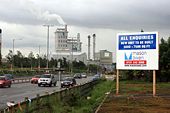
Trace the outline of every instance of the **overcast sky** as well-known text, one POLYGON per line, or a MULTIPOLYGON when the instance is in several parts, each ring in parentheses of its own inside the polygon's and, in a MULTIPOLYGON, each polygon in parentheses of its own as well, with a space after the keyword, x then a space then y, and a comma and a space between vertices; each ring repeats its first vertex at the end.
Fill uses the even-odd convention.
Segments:
POLYGON ((54 33, 57 27, 59 27, 64 24, 68 24, 69 36, 76 36, 77 32, 81 34, 81 40, 83 43, 83 51, 87 53, 87 36, 95 33, 97 42, 97 51, 102 49, 106 49, 110 51, 115 53, 116 41, 116 34, 126 32, 140 32, 141 29, 148 32, 153 31, 158 31, 160 38, 164 37, 166 40, 170 35, 170 0, 1 0, 0 7, 0 27, 3 31, 2 38, 2 54, 5 58, 10 48, 12 51, 12 39, 17 39, 22 38, 22 40, 15 40, 15 51, 20 50, 23 54, 28 55, 29 52, 32 51, 36 54, 38 51, 38 46, 41 45, 41 53, 46 53, 46 46, 47 28, 42 26, 44 24, 54 24, 57 26, 50 28, 50 52, 54 52, 54 33))

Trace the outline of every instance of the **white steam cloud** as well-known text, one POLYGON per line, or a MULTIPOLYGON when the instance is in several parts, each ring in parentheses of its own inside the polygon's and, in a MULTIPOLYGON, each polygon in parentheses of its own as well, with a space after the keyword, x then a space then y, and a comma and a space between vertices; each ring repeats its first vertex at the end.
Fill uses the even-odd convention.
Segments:
POLYGON ((54 23, 56 23, 56 21, 61 25, 65 25, 66 24, 61 17, 62 16, 56 15, 58 14, 53 14, 48 11, 42 11, 42 9, 36 5, 31 1, 27 0, 20 0, 21 5, 24 6, 25 9, 30 11, 38 20, 44 21, 49 24, 54 23))

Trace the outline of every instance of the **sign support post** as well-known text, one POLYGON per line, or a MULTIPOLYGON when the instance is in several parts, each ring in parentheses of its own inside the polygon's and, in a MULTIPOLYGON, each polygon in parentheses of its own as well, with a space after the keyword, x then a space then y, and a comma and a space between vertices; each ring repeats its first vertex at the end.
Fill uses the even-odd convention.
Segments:
POLYGON ((120 94, 119 93, 119 70, 117 68, 116 79, 116 95, 120 94))
POLYGON ((153 70, 153 97, 157 96, 156 95, 156 72, 157 71, 153 70))

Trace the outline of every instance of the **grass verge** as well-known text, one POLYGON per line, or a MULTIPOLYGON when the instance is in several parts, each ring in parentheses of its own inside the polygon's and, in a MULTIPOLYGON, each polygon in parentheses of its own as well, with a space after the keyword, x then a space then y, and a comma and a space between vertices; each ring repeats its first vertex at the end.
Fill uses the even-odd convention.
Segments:
POLYGON ((104 98, 106 94, 105 93, 109 91, 110 91, 111 88, 113 88, 113 81, 99 80, 97 84, 91 87, 90 88, 88 95, 84 96, 81 96, 81 92, 78 89, 74 92, 71 91, 67 92, 67 96, 61 99, 59 95, 51 95, 43 98, 39 98, 38 100, 31 102, 30 106, 29 104, 23 106, 23 110, 21 112, 20 110, 14 113, 93 113, 100 104, 104 98))

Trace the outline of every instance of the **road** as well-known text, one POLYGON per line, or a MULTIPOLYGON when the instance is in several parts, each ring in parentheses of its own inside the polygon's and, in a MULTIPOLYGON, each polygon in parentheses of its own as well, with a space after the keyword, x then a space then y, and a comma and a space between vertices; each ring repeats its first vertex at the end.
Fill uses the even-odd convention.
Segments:
MULTIPOLYGON (((30 99, 36 97, 37 94, 44 95, 46 91, 47 92, 52 93, 54 91, 58 91, 60 90, 58 86, 60 84, 56 84, 58 85, 54 87, 38 87, 38 85, 36 84, 26 83, 22 83, 20 84, 13 84, 12 83, 11 88, 0 88, 0 109, 4 108, 5 106, 6 108, 6 103, 12 101, 14 101, 16 103, 23 101, 25 97, 28 97, 30 99)), ((92 77, 86 77, 88 78, 76 79, 77 84, 81 84, 89 81, 92 80, 92 77)))

